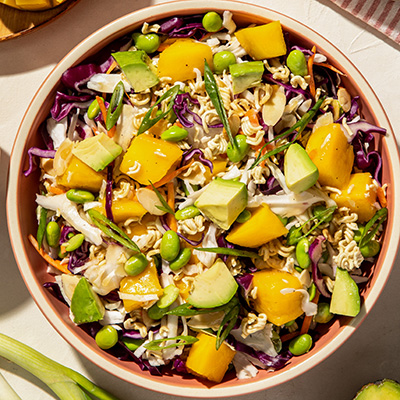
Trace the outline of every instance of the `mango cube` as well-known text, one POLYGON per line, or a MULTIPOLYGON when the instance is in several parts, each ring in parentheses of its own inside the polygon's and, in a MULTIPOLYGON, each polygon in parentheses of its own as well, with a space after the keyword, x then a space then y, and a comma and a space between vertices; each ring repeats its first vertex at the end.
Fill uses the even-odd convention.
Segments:
POLYGON ((377 196, 377 192, 370 173, 356 173, 351 175, 348 184, 341 190, 341 194, 335 193, 331 194, 332 199, 337 203, 338 207, 348 207, 353 212, 358 214, 358 221, 363 222, 370 220, 376 212, 377 210, 375 206, 377 196))
POLYGON ((237 352, 224 342, 222 344, 218 350, 216 350, 216 337, 200 331, 197 336, 198 341, 193 344, 190 350, 186 363, 187 369, 193 374, 217 383, 221 382, 232 360, 236 353, 237 352))
POLYGON ((332 123, 318 128, 311 134, 306 147, 306 151, 313 162, 317 167, 319 172, 319 176, 318 180, 321 185, 331 186, 341 189, 347 185, 353 167, 354 159, 353 147, 349 144, 340 124, 336 123, 332 123))
POLYGON ((282 56, 286 54, 287 50, 280 21, 274 21, 267 24, 242 29, 235 33, 235 35, 242 46, 251 57, 256 60, 260 60, 282 56))
MULTIPOLYGON (((115 223, 120 223, 126 221, 127 219, 134 218, 140 220, 148 211, 137 201, 126 198, 115 200, 112 203, 112 212, 115 223)), ((106 215, 104 204, 99 211, 105 215, 106 215)))
POLYGON ((226 237, 227 241, 241 246, 255 248, 272 240, 288 233, 288 231, 277 216, 272 212, 267 204, 263 204, 253 211, 250 219, 243 223, 236 223, 231 231, 226 237))
POLYGON ((213 64, 213 56, 211 48, 206 44, 200 43, 190 39, 178 39, 161 53, 158 64, 158 72, 160 77, 170 77, 175 81, 185 81, 197 77, 194 68, 199 69, 203 75, 204 71, 205 59, 211 68, 213 64))
MULTIPOLYGON (((163 293, 163 290, 159 282, 157 270, 155 265, 152 261, 145 270, 141 274, 134 276, 128 276, 122 279, 120 286, 120 292, 127 294, 143 296, 144 295, 156 295, 160 297, 163 293)), ((146 302, 139 301, 127 299, 123 299, 124 306, 126 311, 129 312, 144 306, 146 302)))
POLYGON ((176 144, 159 139, 147 134, 141 134, 133 139, 131 144, 124 156, 120 166, 120 170, 138 182, 144 185, 149 185, 150 182, 155 183, 165 176, 170 169, 182 156, 182 152, 176 144))
POLYGON ((257 312, 266 314, 269 321, 278 326, 282 325, 299 317, 304 312, 301 307, 303 295, 299 292, 293 292, 284 294, 280 291, 283 289, 302 289, 302 285, 298 278, 287 272, 278 270, 268 269, 254 272, 253 286, 257 288, 257 296, 254 302, 254 307, 257 312))

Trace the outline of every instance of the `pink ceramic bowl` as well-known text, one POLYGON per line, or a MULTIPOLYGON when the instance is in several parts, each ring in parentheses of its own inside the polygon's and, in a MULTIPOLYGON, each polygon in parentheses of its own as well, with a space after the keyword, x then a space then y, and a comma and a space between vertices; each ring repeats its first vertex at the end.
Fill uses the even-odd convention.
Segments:
POLYGON ((91 361, 112 374, 137 385, 157 391, 180 396, 201 397, 222 397, 246 394, 271 387, 287 381, 312 368, 331 354, 355 331, 377 300, 389 276, 398 247, 400 231, 400 207, 394 208, 395 198, 400 198, 400 181, 394 177, 400 175, 399 156, 393 132, 384 110, 372 89, 354 65, 335 46, 308 27, 280 13, 261 7, 235 1, 214 1, 206 6, 197 0, 188 0, 162 4, 147 8, 122 17, 97 31, 72 50, 53 70, 38 90, 25 115, 20 127, 11 156, 7 208, 8 224, 13 250, 23 278, 32 296, 43 313, 56 330, 76 349, 91 361), (68 308, 54 298, 42 287, 43 283, 52 279, 46 272, 46 265, 28 241, 28 234, 36 232, 37 224, 35 217, 35 197, 38 187, 38 174, 33 174, 26 179, 21 172, 26 168, 27 151, 31 146, 40 145, 40 139, 37 131, 40 124, 48 115, 63 72, 101 49, 105 45, 120 36, 131 32, 146 21, 150 22, 177 15, 202 13, 211 9, 218 11, 231 10, 237 22, 244 25, 265 23, 271 20, 280 20, 285 30, 298 39, 298 43, 310 48, 314 43, 322 53, 327 55, 332 63, 346 73, 345 85, 353 95, 360 95, 364 117, 371 122, 388 129, 386 137, 378 139, 377 144, 383 157, 383 181, 388 183, 388 202, 389 214, 383 246, 369 283, 362 293, 362 310, 356 318, 340 318, 320 332, 321 336, 311 351, 303 356, 292 358, 286 367, 276 372, 261 371, 254 379, 238 381, 234 375, 228 375, 221 384, 209 386, 194 378, 190 379, 173 374, 157 377, 141 371, 135 363, 119 361, 98 348, 93 339, 72 323, 68 315, 68 308))

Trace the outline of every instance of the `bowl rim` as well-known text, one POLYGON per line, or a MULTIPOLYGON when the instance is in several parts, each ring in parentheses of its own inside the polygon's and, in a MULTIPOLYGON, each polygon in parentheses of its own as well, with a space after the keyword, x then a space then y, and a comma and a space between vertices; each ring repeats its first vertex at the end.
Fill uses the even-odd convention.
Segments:
MULTIPOLYGON (((318 351, 297 365, 276 375, 257 381, 249 380, 239 385, 197 388, 157 382, 153 380, 151 375, 140 375, 104 358, 97 352, 78 338, 73 329, 64 322, 44 295, 29 264, 29 260, 21 233, 19 218, 17 203, 17 183, 20 178, 24 145, 36 116, 48 93, 54 89, 61 77, 62 72, 82 59, 87 51, 117 32, 119 33, 128 26, 137 24, 146 20, 154 20, 154 15, 185 11, 190 9, 193 13, 206 10, 229 11, 250 14, 259 14, 268 19, 279 19, 284 27, 292 29, 300 28, 307 33, 308 38, 327 53, 340 60, 340 65, 345 67, 357 84, 362 86, 362 92, 368 101, 370 109, 381 126, 386 127, 388 131, 385 140, 388 144, 390 170, 395 175, 400 174, 400 160, 398 148, 390 122, 383 107, 371 86, 346 55, 321 35, 303 23, 278 11, 263 6, 237 1, 217 0, 213 1, 179 0, 155 5, 138 10, 121 17, 102 27, 75 46, 52 70, 37 90, 24 115, 15 140, 10 157, 7 198, 7 221, 11 244, 20 272, 31 295, 39 308, 50 323, 63 338, 79 352, 99 367, 124 380, 154 391, 179 396, 188 396, 201 398, 237 396, 263 390, 283 383, 309 370, 328 357, 348 339, 365 318, 377 300, 389 277, 399 245, 400 225, 392 224, 392 230, 385 240, 388 244, 385 261, 367 298, 364 303, 358 316, 354 318, 328 343, 318 351)), ((400 186, 392 182, 390 189, 394 198, 400 197, 400 186)), ((400 208, 395 208, 392 219, 400 221, 400 208)))

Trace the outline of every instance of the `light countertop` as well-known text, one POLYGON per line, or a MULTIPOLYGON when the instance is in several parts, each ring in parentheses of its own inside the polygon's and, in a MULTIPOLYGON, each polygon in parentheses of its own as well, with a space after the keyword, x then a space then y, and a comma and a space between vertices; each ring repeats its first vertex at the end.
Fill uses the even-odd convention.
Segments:
MULTIPOLYGON (((172 396, 156 393, 127 383, 99 368, 75 351, 52 327, 41 313, 29 294, 19 273, 8 238, 5 210, 6 180, 9 158, 15 136, 22 117, 31 100, 41 83, 59 60, 88 35, 120 16, 144 7, 164 2, 156 0, 81 0, 75 7, 54 22, 34 32, 19 38, 0 43, 0 135, 1 159, 0 191, 1 213, 0 247, 1 251, 0 306, 0 331, 33 347, 49 357, 80 372, 122 400, 146 399, 153 400, 173 400, 172 396)), ((400 381, 400 311, 400 257, 398 256, 390 278, 379 300, 360 327, 341 348, 319 365, 299 377, 277 387, 247 396, 239 396, 238 400, 248 398, 255 400, 267 399, 271 400, 280 399, 318 400, 351 399, 363 384, 387 377, 400 381)), ((400 132, 400 80, 399 76, 400 56, 400 47, 353 17, 340 10, 328 0, 246 0, 284 13, 306 24, 327 38, 350 58, 369 82, 379 97, 388 115, 395 132, 400 132)), ((23 400, 46 400, 57 398, 39 381, 18 367, 0 358, 0 370, 23 400)))

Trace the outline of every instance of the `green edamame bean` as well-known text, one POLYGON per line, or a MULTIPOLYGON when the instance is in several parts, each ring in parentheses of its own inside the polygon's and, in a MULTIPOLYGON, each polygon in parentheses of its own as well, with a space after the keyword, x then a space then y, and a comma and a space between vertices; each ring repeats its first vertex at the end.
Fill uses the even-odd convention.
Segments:
POLYGON ((148 317, 154 320, 159 320, 164 316, 167 311, 167 310, 159 308, 158 304, 156 302, 154 305, 150 307, 147 311, 148 317))
POLYGON ((217 53, 213 56, 214 72, 218 74, 222 74, 224 70, 228 69, 229 65, 236 64, 236 58, 235 56, 232 52, 228 51, 222 51, 217 53))
POLYGON ((289 345, 289 350, 293 355, 298 356, 302 355, 306 353, 311 349, 313 342, 312 337, 308 334, 302 334, 291 341, 289 345))
POLYGON ((308 290, 309 296, 309 301, 312 301, 315 297, 317 290, 316 286, 313 282, 312 284, 309 288, 308 290))
POLYGON ((190 248, 183 248, 179 253, 177 257, 171 262, 170 262, 169 266, 171 270, 176 271, 184 267, 189 261, 191 257, 192 252, 190 248))
POLYGON ((196 217, 196 216, 200 215, 200 212, 198 208, 194 206, 189 206, 177 211, 175 214, 175 218, 178 220, 183 220, 196 217))
POLYGON ((236 220, 236 222, 241 223, 243 223, 247 221, 251 218, 251 212, 249 210, 245 209, 239 215, 236 220))
POLYGON ((231 161, 235 163, 236 163, 242 160, 246 155, 250 148, 250 146, 246 141, 246 136, 241 134, 240 134, 235 137, 235 138, 237 145, 237 149, 234 148, 231 143, 228 144, 227 151, 227 155, 230 160, 231 161))
POLYGON ((136 254, 132 256, 125 262, 124 267, 125 272, 130 276, 136 276, 143 272, 146 268, 148 266, 149 262, 145 256, 141 252, 140 254, 136 254))
POLYGON ((147 34, 140 34, 136 36, 134 40, 135 42, 135 46, 138 50, 142 50, 149 54, 155 52, 158 48, 160 44, 160 38, 157 34, 153 33, 149 33, 147 34))
POLYGON ((83 244, 85 237, 83 234, 76 234, 67 242, 64 245, 65 249, 67 252, 71 252, 77 249, 83 244))
POLYGON ((50 247, 57 247, 59 244, 60 237, 61 231, 59 226, 57 222, 53 221, 51 221, 47 224, 46 229, 46 238, 47 242, 50 247))
POLYGON ((289 231, 286 238, 287 242, 287 243, 289 246, 294 245, 296 245, 302 235, 301 231, 296 226, 292 226, 289 230, 289 231))
POLYGON ((173 125, 161 134, 161 139, 172 142, 178 142, 184 139, 188 136, 188 131, 185 129, 176 125, 173 125))
POLYGON ((318 323, 328 323, 334 316, 330 311, 330 306, 328 303, 322 302, 318 304, 318 308, 317 313, 314 317, 314 321, 318 323))
POLYGON ((98 346, 102 349, 109 349, 115 345, 118 341, 118 333, 116 329, 112 326, 110 325, 105 325, 98 331, 95 337, 95 340, 98 346))
MULTIPOLYGON (((322 205, 318 205, 314 206, 312 211, 314 216, 319 219, 320 218, 322 213, 326 212, 326 207, 322 205)), ((331 214, 326 220, 325 218, 325 222, 331 222, 333 218, 333 214, 331 214)))
POLYGON ((215 32, 219 31, 222 27, 222 23, 223 23, 222 19, 219 14, 214 11, 210 11, 205 14, 202 20, 202 24, 204 28, 207 32, 215 32))
POLYGON ((132 351, 134 351, 144 343, 144 341, 145 340, 141 339, 123 338, 122 341, 127 348, 132 351))
POLYGON ((164 290, 163 294, 160 298, 156 303, 160 309, 164 309, 168 307, 172 304, 173 304, 179 295, 180 291, 179 290, 175 285, 171 284, 164 288, 164 290))
POLYGON ((311 259, 308 253, 310 245, 309 241, 307 238, 303 238, 297 243, 296 248, 296 258, 300 268, 305 269, 309 268, 311 264, 311 259))
MULTIPOLYGON (((94 120, 92 119, 96 118, 100 111, 100 107, 96 98, 95 100, 93 100, 89 107, 87 111, 87 115, 89 119, 94 120)), ((103 100, 103 101, 105 100, 101 97, 103 100)))
POLYGON ((172 262, 178 256, 180 249, 180 243, 179 236, 172 230, 168 230, 170 231, 165 232, 162 238, 160 248, 160 253, 162 258, 167 261, 172 262))
POLYGON ((360 248, 360 251, 363 256, 363 257, 367 258, 376 256, 379 252, 381 247, 379 242, 375 240, 372 240, 367 243, 367 244, 360 248))
POLYGON ((69 200, 74 202, 78 204, 82 204, 88 202, 94 201, 95 197, 91 192, 83 190, 75 189, 69 189, 71 190, 67 191, 66 196, 69 200))
POLYGON ((308 74, 307 64, 306 59, 303 53, 299 50, 294 50, 289 53, 289 54, 286 62, 288 67, 294 75, 297 75, 304 76, 308 74))

